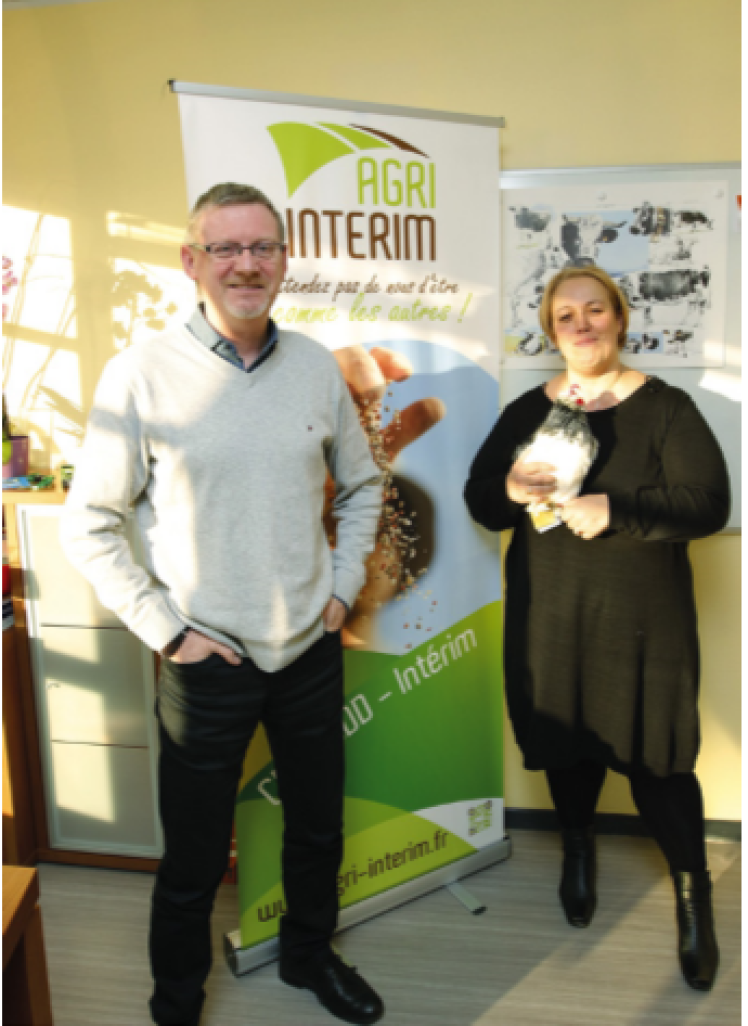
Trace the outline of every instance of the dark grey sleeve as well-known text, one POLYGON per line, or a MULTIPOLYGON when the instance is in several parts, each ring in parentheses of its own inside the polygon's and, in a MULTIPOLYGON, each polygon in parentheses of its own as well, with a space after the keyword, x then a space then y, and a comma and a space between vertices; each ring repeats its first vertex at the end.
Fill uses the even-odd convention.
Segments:
POLYGON ((720 447, 710 428, 687 393, 681 393, 662 445, 661 462, 664 483, 660 486, 644 486, 617 492, 609 492, 612 529, 640 540, 681 542, 708 536, 722 529, 728 521, 730 506, 730 487, 726 464, 720 447))
POLYGON ((525 510, 525 506, 509 499, 506 490, 506 477, 514 462, 516 449, 526 436, 518 437, 516 408, 511 406, 503 413, 482 445, 474 459, 464 491, 465 501, 472 518, 488 530, 499 531, 514 527, 525 510))

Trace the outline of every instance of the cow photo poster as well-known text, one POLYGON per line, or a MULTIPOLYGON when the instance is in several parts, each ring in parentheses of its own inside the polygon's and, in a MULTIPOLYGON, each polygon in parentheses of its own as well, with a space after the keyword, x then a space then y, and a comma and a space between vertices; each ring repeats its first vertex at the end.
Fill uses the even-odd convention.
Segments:
POLYGON ((564 266, 599 266, 609 273, 626 295, 631 313, 625 361, 634 367, 713 367, 723 365, 727 245, 728 187, 726 181, 610 184, 503 190, 503 314, 502 359, 504 367, 554 369, 562 364, 557 350, 540 329, 537 313, 544 286, 564 266))
MULTIPOLYGON (((421 878, 460 874, 454 864, 504 857, 501 659, 501 579, 497 540, 472 523, 461 496, 471 461, 496 419, 499 404, 499 260, 498 125, 488 119, 444 119, 429 112, 334 108, 301 102, 179 94, 189 201, 219 181, 248 182, 262 189, 280 209, 288 247, 288 271, 271 314, 281 328, 304 332, 332 351, 357 405, 385 483, 385 501, 374 553, 368 560, 366 583, 344 629, 346 690, 343 714, 346 743, 345 853, 337 884, 343 910, 376 898, 378 911, 421 878)), ((275 770, 263 732, 250 746, 236 809, 241 949, 255 949, 275 939, 284 904, 279 861, 283 822, 275 770)), ((335 545, 335 523, 328 524, 328 539, 335 545)))

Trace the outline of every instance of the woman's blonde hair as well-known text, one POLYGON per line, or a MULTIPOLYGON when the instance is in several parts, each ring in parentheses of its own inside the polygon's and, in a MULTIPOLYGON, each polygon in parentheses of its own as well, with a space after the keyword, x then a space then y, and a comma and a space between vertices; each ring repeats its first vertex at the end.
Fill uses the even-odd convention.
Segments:
POLYGON ((605 271, 594 265, 581 267, 573 266, 564 268, 551 279, 545 288, 538 312, 540 325, 545 335, 555 343, 556 339, 552 316, 552 302, 556 291, 566 281, 582 278, 591 278, 600 283, 607 292, 615 313, 621 320, 621 329, 618 336, 618 345, 621 350, 626 342, 629 320, 629 310, 625 295, 619 287, 605 271))

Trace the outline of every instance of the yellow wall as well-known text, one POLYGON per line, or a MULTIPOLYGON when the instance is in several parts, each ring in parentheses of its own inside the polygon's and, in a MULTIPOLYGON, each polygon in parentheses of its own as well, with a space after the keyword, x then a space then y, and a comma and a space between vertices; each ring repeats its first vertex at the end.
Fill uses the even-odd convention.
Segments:
MULTIPOLYGON (((176 99, 166 86, 168 78, 505 117, 501 159, 506 168, 728 161, 740 159, 740 0, 461 0, 383 0, 363 8, 336 0, 260 4, 243 0, 106 0, 22 10, 4 14, 4 251, 32 252, 13 302, 3 377, 15 422, 31 434, 36 465, 57 464, 77 446, 100 369, 119 344, 181 316, 192 300, 180 277, 177 241, 185 218, 186 198, 176 99)), ((710 818, 739 819, 739 666, 740 538, 718 537, 693 546, 704 653, 702 774, 710 818)), ((526 773, 507 731, 507 803, 515 807, 549 807, 541 775, 526 773)), ((630 811, 626 789, 615 779, 607 784, 602 807, 608 811, 630 811)))

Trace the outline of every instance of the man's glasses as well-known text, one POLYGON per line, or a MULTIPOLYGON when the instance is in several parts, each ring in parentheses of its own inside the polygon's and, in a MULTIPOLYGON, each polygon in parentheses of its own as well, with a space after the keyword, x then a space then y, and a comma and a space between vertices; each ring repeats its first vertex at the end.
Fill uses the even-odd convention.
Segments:
POLYGON ((255 259, 265 263, 276 263, 286 248, 285 244, 272 241, 260 241, 246 245, 236 242, 221 242, 202 245, 194 243, 190 244, 191 248, 200 249, 216 260, 223 261, 238 258, 244 250, 248 250, 255 259))

